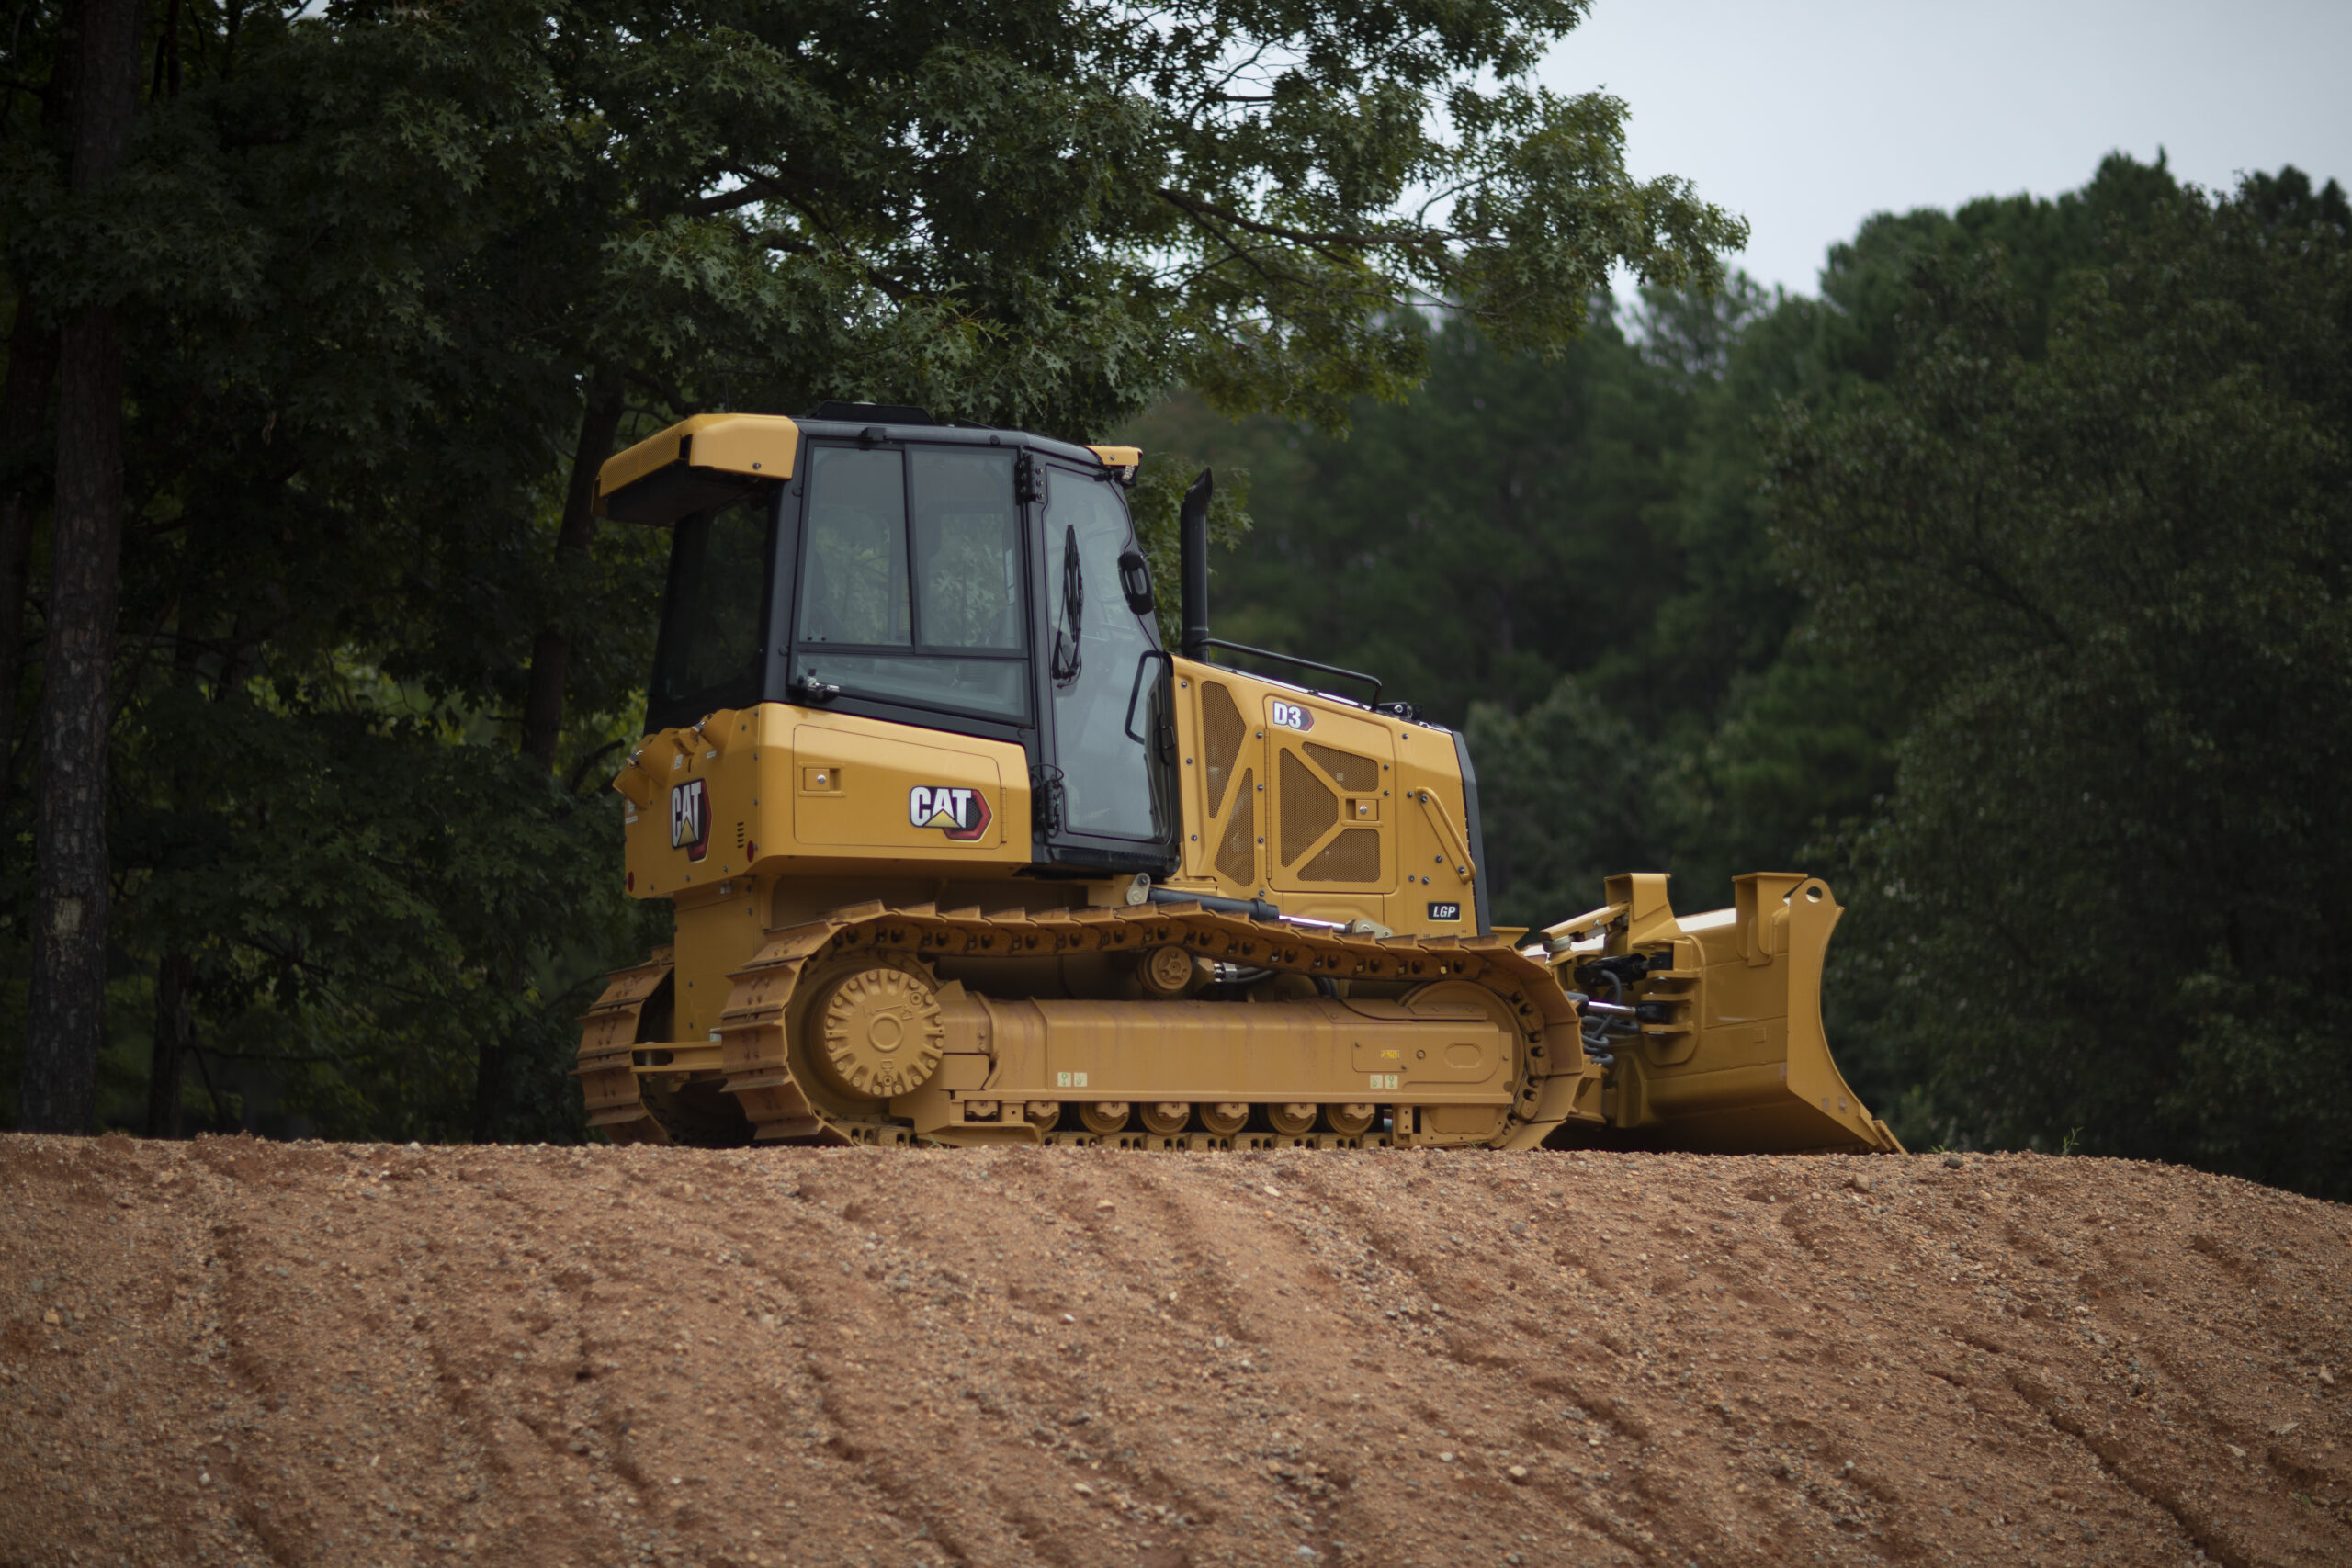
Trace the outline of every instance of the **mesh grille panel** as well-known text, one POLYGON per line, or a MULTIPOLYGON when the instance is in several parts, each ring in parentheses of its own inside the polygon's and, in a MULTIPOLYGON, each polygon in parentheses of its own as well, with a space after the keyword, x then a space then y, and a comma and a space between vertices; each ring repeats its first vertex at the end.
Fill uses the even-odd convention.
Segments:
POLYGON ((1223 805, 1225 786, 1240 752, 1247 728, 1227 687, 1217 682, 1204 682, 1201 688, 1201 713, 1208 814, 1213 820, 1223 805))
POLYGON ((1239 778, 1234 809, 1215 863, 1219 873, 1234 883, 1248 886, 1255 884, 1253 773, 1246 769, 1239 778))
POLYGON ((1307 741, 1303 748, 1311 760, 1325 770, 1344 790, 1368 794, 1377 789, 1380 764, 1374 760, 1307 741))
POLYGON ((1299 859, 1339 818, 1339 799, 1292 750, 1283 750, 1280 762, 1281 812, 1280 849, 1282 863, 1288 864, 1299 859))
POLYGON ((1379 835, 1374 829, 1352 827, 1338 835, 1334 840, 1297 873, 1302 881, 1373 882, 1378 878, 1380 866, 1379 835))

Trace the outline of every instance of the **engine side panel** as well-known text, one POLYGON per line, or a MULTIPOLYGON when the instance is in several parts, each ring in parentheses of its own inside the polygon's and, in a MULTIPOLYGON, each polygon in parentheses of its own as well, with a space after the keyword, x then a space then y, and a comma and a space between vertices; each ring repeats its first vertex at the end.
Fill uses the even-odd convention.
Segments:
POLYGON ((1380 714, 1278 681, 1176 658, 1173 668, 1180 798, 1183 818, 1180 869, 1169 886, 1227 898, 1263 899, 1289 914, 1338 922, 1370 920, 1400 934, 1469 937, 1477 934, 1476 865, 1470 847, 1462 773, 1451 731, 1380 714))

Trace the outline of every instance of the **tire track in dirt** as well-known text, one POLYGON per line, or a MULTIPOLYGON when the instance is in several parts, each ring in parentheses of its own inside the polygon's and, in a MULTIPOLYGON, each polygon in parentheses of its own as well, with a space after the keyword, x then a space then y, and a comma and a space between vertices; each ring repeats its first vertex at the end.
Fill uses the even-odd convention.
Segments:
POLYGON ((0 1156, 0 1563, 502 1563, 1142 1565, 1909 1562, 2313 1564, 2352 1560, 2343 1379, 2352 1359, 2352 1218, 2342 1209, 2195 1173, 2091 1160, 1271 1153, 1158 1156, 1086 1150, 928 1153, 417 1148, 2 1137, 0 1156))

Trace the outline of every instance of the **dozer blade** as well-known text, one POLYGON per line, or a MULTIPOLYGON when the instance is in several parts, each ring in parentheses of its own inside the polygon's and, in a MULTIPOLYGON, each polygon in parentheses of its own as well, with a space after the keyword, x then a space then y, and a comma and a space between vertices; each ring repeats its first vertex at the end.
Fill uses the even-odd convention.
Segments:
POLYGON ((1901 1152, 1901 1145, 1849 1089, 1833 1060, 1820 1016, 1821 982, 1827 942, 1843 911, 1824 882, 1800 874, 1762 873, 1736 877, 1735 907, 1683 919, 1673 914, 1662 874, 1610 877, 1605 908, 1583 919, 1606 931, 1600 946, 1561 954, 1564 980, 1582 969, 1595 1000, 1617 999, 1639 1011, 1638 1032, 1613 1035, 1608 1111, 1618 1136, 1645 1146, 1717 1153, 1770 1153, 1808 1151, 1901 1152), (1648 954, 1645 976, 1621 990, 1594 960, 1648 954))

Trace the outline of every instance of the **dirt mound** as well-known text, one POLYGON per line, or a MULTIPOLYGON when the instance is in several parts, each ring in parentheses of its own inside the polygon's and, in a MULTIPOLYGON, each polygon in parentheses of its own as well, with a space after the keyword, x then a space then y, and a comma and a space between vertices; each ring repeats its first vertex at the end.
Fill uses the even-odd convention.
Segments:
POLYGON ((2013 1564, 2349 1562, 2352 1212, 2218 1178, 2120 1163, 2034 1157, 1740 1158, 1579 1155, 699 1152, 136 1143, 6 1137, 0 1156, 0 1562, 924 1564, 1980 1562, 2013 1564))

